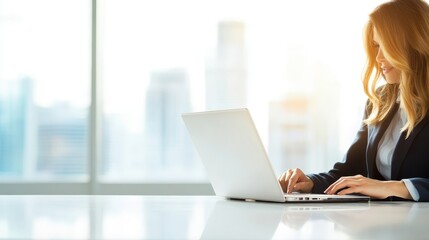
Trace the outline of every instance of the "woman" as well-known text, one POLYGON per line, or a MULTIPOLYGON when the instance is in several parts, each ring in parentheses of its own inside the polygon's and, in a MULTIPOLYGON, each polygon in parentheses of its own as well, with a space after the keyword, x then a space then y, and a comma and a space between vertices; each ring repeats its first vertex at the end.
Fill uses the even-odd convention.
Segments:
POLYGON ((364 194, 376 199, 385 199, 389 197, 419 201, 429 201, 429 44, 429 5, 422 0, 393 0, 379 6, 371 13, 365 31, 365 47, 368 58, 363 77, 363 84, 368 100, 365 111, 364 120, 355 140, 346 154, 343 161, 335 164, 332 170, 326 173, 305 175, 300 169, 291 169, 285 172, 278 179, 284 191, 288 193, 294 191, 333 194, 364 194), (384 79, 386 83, 380 87, 379 81, 384 79))

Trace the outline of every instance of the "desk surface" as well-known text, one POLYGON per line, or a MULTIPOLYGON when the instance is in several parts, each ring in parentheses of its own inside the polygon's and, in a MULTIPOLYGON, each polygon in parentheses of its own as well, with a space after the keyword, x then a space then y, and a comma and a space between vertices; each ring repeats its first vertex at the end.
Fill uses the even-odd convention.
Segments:
POLYGON ((395 202, 348 203, 332 204, 291 204, 235 201, 209 196, 42 196, 0 196, 0 239, 201 239, 270 239, 274 238, 289 239, 410 239, 428 239, 429 203, 395 202))

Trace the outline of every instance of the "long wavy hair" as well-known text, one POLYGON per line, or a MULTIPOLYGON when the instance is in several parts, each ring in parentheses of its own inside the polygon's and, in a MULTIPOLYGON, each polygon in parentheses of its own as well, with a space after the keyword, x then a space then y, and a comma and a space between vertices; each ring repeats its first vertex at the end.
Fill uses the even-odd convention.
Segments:
POLYGON ((408 137, 416 125, 425 118, 428 113, 429 105, 429 6, 424 0, 394 0, 378 6, 370 15, 364 31, 364 43, 367 56, 367 61, 363 75, 363 82, 364 90, 370 101, 370 113, 364 121, 367 125, 377 124, 383 121, 394 106, 399 95, 401 104, 407 116, 407 123, 403 126, 402 131, 407 131, 406 137, 408 137), (376 59, 378 51, 378 47, 374 45, 373 35, 376 28, 379 38, 379 44, 387 61, 395 68, 400 71, 400 84, 385 84, 380 86, 379 82, 383 76, 381 68, 376 59))

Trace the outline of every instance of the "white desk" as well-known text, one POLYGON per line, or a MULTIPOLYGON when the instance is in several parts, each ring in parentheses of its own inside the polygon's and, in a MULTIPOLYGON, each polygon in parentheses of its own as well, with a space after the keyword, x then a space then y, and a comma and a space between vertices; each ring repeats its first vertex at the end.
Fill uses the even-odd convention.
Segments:
POLYGON ((429 203, 395 202, 348 203, 336 204, 291 204, 232 201, 216 197, 172 196, 0 196, 0 239, 197 239, 201 238, 214 239, 269 239, 273 238, 292 239, 429 239, 429 203))

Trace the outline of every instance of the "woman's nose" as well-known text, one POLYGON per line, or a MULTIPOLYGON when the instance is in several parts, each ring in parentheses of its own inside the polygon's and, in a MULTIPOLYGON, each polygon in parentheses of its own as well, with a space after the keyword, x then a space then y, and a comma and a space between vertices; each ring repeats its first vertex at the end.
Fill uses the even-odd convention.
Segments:
POLYGON ((384 55, 381 48, 380 49, 379 47, 378 52, 376 56, 376 60, 379 64, 380 63, 384 60, 384 55))

